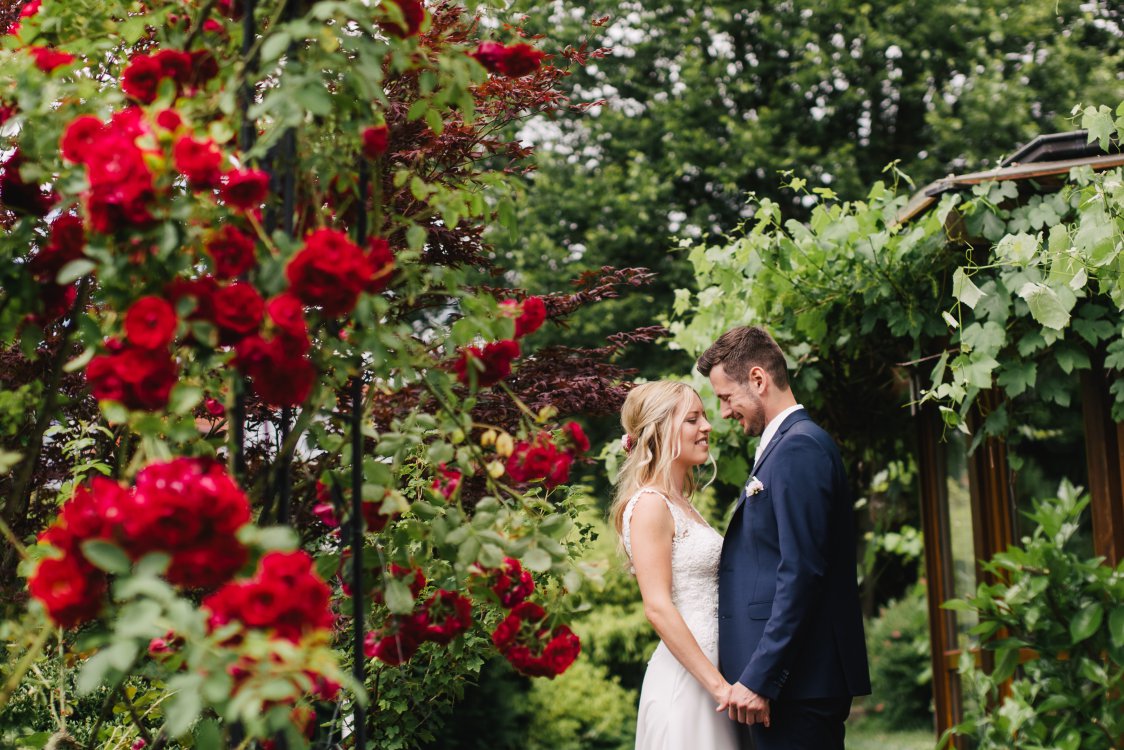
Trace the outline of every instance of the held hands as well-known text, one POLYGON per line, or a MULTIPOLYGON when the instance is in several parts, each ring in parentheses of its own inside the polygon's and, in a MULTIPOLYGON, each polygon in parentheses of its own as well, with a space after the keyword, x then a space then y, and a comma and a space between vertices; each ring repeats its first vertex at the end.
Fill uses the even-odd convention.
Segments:
POLYGON ((744 724, 751 725, 757 723, 763 724, 766 728, 770 726, 770 707, 768 699, 757 694, 740 683, 735 683, 728 686, 724 696, 718 698, 719 705, 715 711, 720 712, 727 712, 730 718, 744 724))

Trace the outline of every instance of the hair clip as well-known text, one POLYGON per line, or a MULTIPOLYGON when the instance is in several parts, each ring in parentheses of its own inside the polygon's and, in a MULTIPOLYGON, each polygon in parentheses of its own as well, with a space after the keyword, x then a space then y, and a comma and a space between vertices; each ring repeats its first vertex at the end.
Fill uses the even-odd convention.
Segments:
POLYGON ((632 436, 626 432, 622 437, 621 442, 622 448, 626 454, 630 453, 633 447, 633 443, 632 436))

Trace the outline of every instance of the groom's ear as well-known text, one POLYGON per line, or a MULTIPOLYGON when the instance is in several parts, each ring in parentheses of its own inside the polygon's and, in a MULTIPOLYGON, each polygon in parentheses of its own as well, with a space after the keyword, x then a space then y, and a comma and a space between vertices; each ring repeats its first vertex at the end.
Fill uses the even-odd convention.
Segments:
POLYGON ((768 387, 770 380, 767 372, 761 366, 752 366, 748 373, 748 385, 758 396, 762 395, 768 387))

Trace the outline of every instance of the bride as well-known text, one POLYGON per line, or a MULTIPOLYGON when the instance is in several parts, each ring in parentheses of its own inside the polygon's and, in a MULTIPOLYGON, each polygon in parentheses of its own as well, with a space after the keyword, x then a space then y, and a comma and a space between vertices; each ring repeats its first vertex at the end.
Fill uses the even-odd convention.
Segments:
POLYGON ((706 523, 689 500, 696 486, 695 469, 709 460, 709 427, 699 395, 687 384, 669 380, 642 384, 630 392, 621 411, 626 458, 618 474, 616 495, 610 514, 636 575, 646 614, 661 640, 647 667, 640 696, 636 740, 636 750, 678 750, 684 748, 735 750, 738 746, 736 724, 725 713, 730 685, 717 669, 717 575, 723 537, 706 523))

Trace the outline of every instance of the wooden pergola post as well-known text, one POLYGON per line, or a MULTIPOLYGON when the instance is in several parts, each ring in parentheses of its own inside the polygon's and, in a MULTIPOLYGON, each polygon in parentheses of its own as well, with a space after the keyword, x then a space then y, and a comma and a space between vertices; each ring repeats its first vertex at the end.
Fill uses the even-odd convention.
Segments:
POLYGON ((1082 372, 1081 387, 1090 499, 1090 506, 1095 555, 1105 556, 1107 565, 1116 566, 1124 557, 1124 424, 1115 422, 1111 418, 1111 401, 1108 382, 1103 367, 1103 360, 1098 360, 1090 371, 1082 372))
MULTIPOLYGON (((962 720, 961 686, 957 670, 958 646, 956 612, 943 609, 941 605, 956 595, 951 546, 947 482, 946 448, 941 439, 943 426, 938 409, 931 403, 921 408, 919 415, 919 467, 922 529, 923 533, 931 652, 932 677, 936 730, 939 735, 962 720)), ((956 746, 961 748, 960 738, 955 738, 956 746)))

